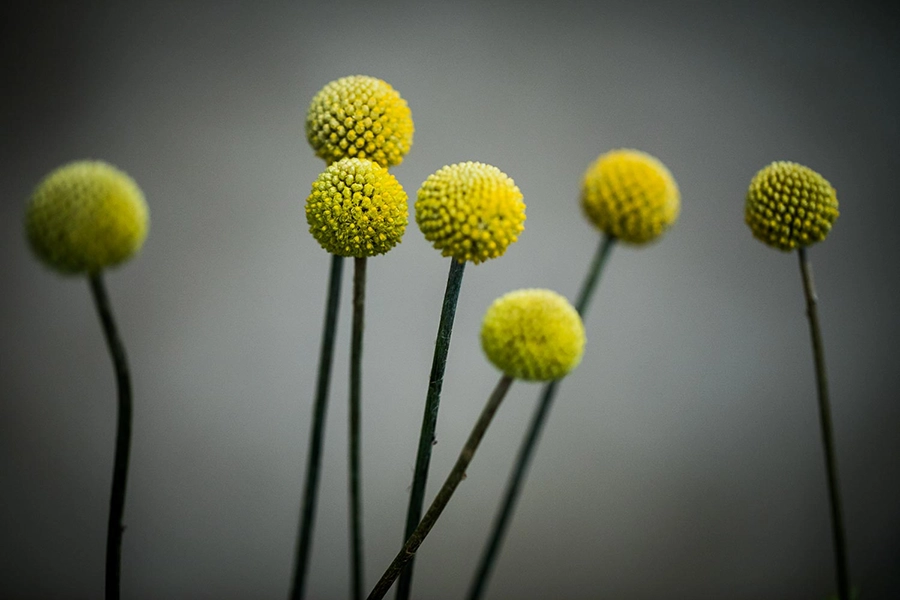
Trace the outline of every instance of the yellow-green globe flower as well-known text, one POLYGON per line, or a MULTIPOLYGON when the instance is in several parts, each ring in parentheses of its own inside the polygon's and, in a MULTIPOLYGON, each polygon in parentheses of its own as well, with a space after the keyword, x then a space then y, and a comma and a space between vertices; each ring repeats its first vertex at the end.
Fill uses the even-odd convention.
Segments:
POLYGON ((139 187, 127 174, 104 162, 98 161, 78 161, 63 166, 52 172, 40 182, 27 205, 25 222, 27 237, 34 252, 44 263, 60 272, 68 274, 84 273, 93 274, 129 259, 140 249, 147 235, 149 218, 147 205, 139 187))
POLYGON ((470 261, 477 264, 503 255, 509 245, 515 242, 524 228, 525 208, 521 192, 512 179, 496 167, 478 162, 465 162, 444 167, 429 176, 418 191, 415 207, 416 221, 427 240, 445 256, 450 256, 461 262, 470 261))
POLYGON ((414 128, 411 112, 406 102, 392 86, 382 80, 368 76, 356 75, 330 82, 315 95, 308 109, 306 120, 306 136, 316 154, 330 164, 340 159, 352 157, 371 160, 386 168, 401 163, 412 144, 414 128))
POLYGON ((638 150, 618 149, 600 155, 588 168, 583 178, 581 199, 583 210, 592 223, 603 232, 622 241, 633 244, 644 244, 655 240, 675 222, 680 212, 680 194, 675 180, 664 164, 654 157, 638 150))
POLYGON ((747 194, 745 208, 745 221, 755 237, 768 245, 784 251, 788 251, 818 242, 825 238, 839 215, 835 189, 818 173, 798 163, 782 161, 772 163, 758 172, 751 181, 747 194))
POLYGON ((407 194, 394 176, 375 162, 353 158, 349 158, 333 163, 323 171, 312 185, 312 191, 306 202, 306 214, 311 233, 324 249, 333 254, 346 257, 366 257, 385 253, 400 242, 408 222, 407 194))
POLYGON ((494 301, 484 316, 481 332, 481 341, 483 349, 490 361, 504 373, 514 378, 532 381, 547 381, 561 378, 570 372, 580 363, 585 343, 585 334, 582 321, 578 313, 567 299, 555 292, 544 289, 524 289, 508 293, 494 301))

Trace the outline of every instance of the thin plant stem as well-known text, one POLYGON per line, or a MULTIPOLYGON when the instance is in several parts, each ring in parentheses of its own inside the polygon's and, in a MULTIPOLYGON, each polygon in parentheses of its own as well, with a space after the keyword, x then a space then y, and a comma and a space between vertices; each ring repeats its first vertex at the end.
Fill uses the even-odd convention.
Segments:
MULTIPOLYGON (((449 349, 453 324, 466 263, 451 257, 451 261, 437 334, 420 436, 404 536, 404 541, 412 535, 419 523, 422 512, 430 460, 435 439, 435 432, 443 380, 449 349)), ((413 563, 411 559, 399 578, 397 600, 406 600, 410 597, 413 563)))
POLYGON ((123 518, 131 440, 133 405, 130 377, 126 353, 115 323, 109 299, 101 273, 90 274, 89 280, 92 293, 114 367, 118 394, 117 427, 106 544, 105 595, 106 600, 116 600, 120 599, 121 577, 121 548, 124 529, 123 518))
POLYGON ((361 484, 361 451, 360 447, 361 427, 361 387, 366 275, 367 257, 356 257, 354 264, 353 295, 353 313, 351 343, 349 412, 349 498, 351 529, 351 575, 352 599, 361 600, 363 596, 363 572, 361 484))
POLYGON ((316 391, 306 472, 305 492, 301 512, 299 530, 290 598, 294 600, 300 600, 304 598, 317 498, 322 446, 335 338, 344 258, 333 254, 330 269, 325 318, 324 322, 316 391))
POLYGON ((820 423, 825 459, 829 494, 834 548, 839 600, 850 600, 850 582, 846 551, 846 545, 838 478, 832 422, 829 399, 825 359, 817 308, 817 299, 811 267, 805 248, 801 247, 798 252, 808 316, 816 374, 820 423))
MULTIPOLYGON (((468 595, 469 600, 477 600, 483 594, 516 506, 517 500, 543 427, 546 421, 560 381, 555 379, 544 387, 528 430, 524 438, 511 474, 499 509, 468 595)), ((615 242, 615 238, 611 236, 602 236, 591 265, 582 286, 576 305, 576 310, 584 317, 606 261, 615 242)))
POLYGON ((406 564, 414 557, 417 550, 432 528, 449 501, 460 482, 465 478, 466 470, 472 459, 485 432, 513 381, 509 375, 503 375, 496 385, 449 475, 419 524, 369 595, 367 600, 378 600, 384 597, 394 581, 400 574, 406 564))

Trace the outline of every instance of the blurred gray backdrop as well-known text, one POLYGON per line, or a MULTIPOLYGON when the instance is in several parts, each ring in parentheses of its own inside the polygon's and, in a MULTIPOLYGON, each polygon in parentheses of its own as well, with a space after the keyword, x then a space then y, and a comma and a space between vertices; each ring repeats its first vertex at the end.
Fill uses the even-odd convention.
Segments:
MULTIPOLYGON (((488 594, 492 598, 823 599, 834 590, 831 539, 812 362, 797 260, 754 241, 743 221, 743 195, 754 172, 775 159, 795 160, 820 171, 837 188, 842 214, 827 241, 810 250, 820 296, 853 581, 871 600, 900 594, 900 409, 898 403, 897 218, 900 140, 897 19, 878 4, 835 2, 368 2, 173 2, 36 2, 4 9, 2 28, 2 117, 0 409, 0 597, 13 599, 96 598, 102 594, 104 542, 115 423, 115 381, 86 282, 58 276, 36 263, 23 240, 25 200, 45 173, 73 159, 102 158, 129 172, 144 190, 151 210, 151 231, 142 255, 107 277, 134 375, 136 410, 123 554, 125 599, 283 599, 287 596, 299 510, 329 259, 308 233, 302 205, 322 165, 304 141, 305 110, 314 93, 333 78, 360 73, 384 78, 408 100, 416 125, 414 148, 394 172, 412 198, 426 175, 449 163, 473 159, 497 165, 517 181, 527 204, 526 230, 503 258, 466 270, 448 366, 427 501, 446 475, 498 375, 482 356, 476 334, 489 301, 515 287, 548 287, 574 297, 598 240, 577 203, 581 176, 591 160, 608 149, 634 146, 667 163, 684 196, 680 221, 650 248, 616 247, 587 320, 589 343, 582 366, 562 385, 488 594)), ((364 372, 364 512, 367 580, 372 586, 399 547, 440 304, 449 265, 411 223, 401 246, 370 261, 364 372)), ((515 384, 460 488, 418 556, 415 597, 460 599, 467 587, 540 386, 515 384)), ((312 599, 348 596, 346 425, 350 273, 346 274, 309 590, 312 599)))

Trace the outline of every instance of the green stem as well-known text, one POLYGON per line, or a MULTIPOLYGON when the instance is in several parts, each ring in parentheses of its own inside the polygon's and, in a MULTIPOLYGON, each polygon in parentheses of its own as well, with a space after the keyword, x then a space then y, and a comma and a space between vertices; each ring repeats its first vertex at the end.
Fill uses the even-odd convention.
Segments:
POLYGON ((360 431, 361 427, 360 409, 365 296, 367 257, 357 257, 354 264, 353 295, 353 314, 351 344, 349 413, 349 476, 351 539, 351 575, 352 597, 356 600, 361 600, 363 596, 362 508, 361 503, 360 431))
POLYGON ((830 503, 833 539, 839 600, 850 600, 850 583, 846 552, 846 545, 834 444, 824 352, 817 309, 817 297, 814 285, 811 266, 806 254, 806 249, 801 247, 798 252, 808 316, 815 364, 821 432, 824 450, 830 503))
POLYGON ((304 598, 307 572, 310 554, 315 511, 316 507, 324 428, 336 329, 344 258, 333 254, 330 268, 326 310, 319 361, 319 366, 306 473, 306 481, 300 523, 290 598, 296 600, 304 598))
MULTIPOLYGON (((434 441, 442 386, 449 348, 453 324, 466 262, 460 262, 455 259, 451 259, 434 352, 420 436, 404 536, 404 540, 408 539, 413 533, 418 525, 421 517, 429 467, 434 441)), ((413 562, 411 559, 399 578, 397 600, 406 600, 410 597, 413 562)))
POLYGON ((105 599, 110 600, 118 600, 120 596, 121 568, 121 548, 124 529, 123 520, 131 437, 133 404, 130 377, 125 350, 117 329, 101 273, 90 274, 89 282, 108 348, 114 365, 118 394, 117 427, 113 472, 107 530, 105 585, 105 599))
POLYGON ((448 477, 419 524, 369 595, 367 600, 378 600, 384 597, 394 581, 400 574, 404 567, 414 556, 416 551, 432 528, 449 501, 460 482, 465 478, 466 470, 471 461, 484 434, 513 380, 509 375, 503 375, 495 387, 448 477))
MULTIPOLYGON (((559 381, 555 380, 545 385, 528 430, 521 446, 488 540, 468 595, 469 600, 477 600, 484 592, 502 542, 507 530, 531 460, 554 399, 559 381)), ((603 236, 582 286, 576 305, 576 310, 584 317, 604 266, 616 239, 611 236, 603 236)))

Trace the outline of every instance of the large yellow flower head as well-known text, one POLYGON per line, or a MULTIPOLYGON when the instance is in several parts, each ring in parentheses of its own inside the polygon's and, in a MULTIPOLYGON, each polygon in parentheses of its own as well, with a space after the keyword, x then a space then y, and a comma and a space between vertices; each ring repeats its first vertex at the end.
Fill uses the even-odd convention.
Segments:
POLYGON ((324 249, 333 254, 348 257, 366 257, 385 253, 400 242, 408 221, 407 194, 394 176, 375 162, 353 158, 347 158, 332 164, 321 173, 313 184, 311 193, 306 202, 306 214, 311 233, 324 249))
POLYGON ((585 213, 595 226, 605 233, 627 243, 644 244, 656 239, 677 219, 680 209, 680 195, 676 182, 665 165, 653 156, 637 150, 619 149, 600 155, 590 166, 583 177, 581 201, 585 213))
POLYGON ((445 256, 450 256, 461 262, 470 261, 477 264, 503 255, 507 247, 516 241, 524 228, 525 208, 521 193, 514 181, 496 167, 478 162, 465 162, 443 167, 428 177, 419 190, 415 205, 416 221, 427 240, 445 256))
POLYGON ((745 208, 745 221, 751 229, 754 236, 768 245, 784 251, 788 251, 821 241, 826 237, 839 214, 836 193, 833 187, 819 173, 797 163, 781 161, 772 163, 758 172, 751 181, 747 194, 745 208))
POLYGON ((484 316, 481 333, 481 341, 484 351, 491 362, 502 371, 513 378, 535 381, 545 381, 561 378, 574 369, 581 360, 585 343, 585 334, 582 321, 578 313, 564 297, 553 291, 542 289, 524 289, 508 293, 494 301, 484 316))
POLYGON ((412 144, 414 128, 410 110, 406 102, 392 86, 377 78, 358 75, 339 79, 328 84, 315 95, 308 109, 306 120, 306 136, 317 156, 323 158, 327 164, 349 157, 371 160, 386 168, 401 163, 412 144))
POLYGON ((148 231, 148 209, 141 190, 127 174, 106 163, 98 161, 81 161, 68 164, 53 171, 40 182, 29 201, 26 212, 26 233, 32 249, 43 262, 62 273, 95 273, 129 259, 141 248, 148 231))

